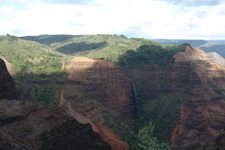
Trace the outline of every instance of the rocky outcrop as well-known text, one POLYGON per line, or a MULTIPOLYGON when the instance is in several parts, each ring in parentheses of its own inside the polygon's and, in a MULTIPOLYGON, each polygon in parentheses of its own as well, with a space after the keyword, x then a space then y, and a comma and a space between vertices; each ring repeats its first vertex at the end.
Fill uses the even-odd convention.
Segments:
POLYGON ((13 79, 10 75, 8 71, 7 70, 6 65, 3 59, 0 58, 0 99, 7 99, 11 100, 12 99, 16 99, 17 97, 17 93, 13 79))
POLYGON ((214 60, 213 61, 219 65, 224 66, 225 66, 225 59, 217 53, 215 52, 210 52, 208 53, 207 53, 210 58, 214 60))
POLYGON ((93 130, 100 134, 103 140, 107 142, 111 145, 113 149, 118 150, 124 150, 129 148, 128 144, 122 141, 121 141, 120 137, 105 126, 109 121, 109 119, 116 118, 131 118, 130 99, 130 91, 132 88, 130 81, 125 77, 119 67, 109 62, 103 60, 97 59, 92 59, 79 57, 79 58, 72 58, 66 68, 69 73, 68 80, 68 85, 61 91, 59 105, 61 107, 74 117, 81 123, 91 123, 93 130))
POLYGON ((54 107, 35 106, 25 102, 13 100, 9 101, 9 100, 2 99, 0 102, 0 149, 14 149, 18 150, 29 149, 41 149, 45 150, 52 149, 60 150, 64 149, 91 150, 98 150, 100 149, 109 150, 112 148, 105 142, 103 142, 99 135, 93 131, 90 124, 81 124, 71 117, 66 114, 63 110, 56 106, 54 107))
POLYGON ((184 150, 195 149, 207 143, 212 141, 223 129, 225 122, 225 81, 225 68, 216 64, 207 54, 200 50, 193 47, 187 46, 185 52, 181 52, 175 55, 174 54, 173 71, 173 75, 175 79, 176 83, 174 86, 176 88, 185 88, 185 94, 188 95, 185 99, 179 111, 179 118, 174 129, 172 133, 171 138, 173 149, 180 149, 184 150))
POLYGON ((0 59, 2 59, 5 63, 7 70, 12 77, 15 78, 16 76, 16 68, 10 63, 2 56, 0 54, 0 59))

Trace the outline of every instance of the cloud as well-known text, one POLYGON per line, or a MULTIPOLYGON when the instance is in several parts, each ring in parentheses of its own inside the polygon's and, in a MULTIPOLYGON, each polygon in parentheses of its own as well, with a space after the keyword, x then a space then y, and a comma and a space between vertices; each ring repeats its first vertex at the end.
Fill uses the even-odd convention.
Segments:
MULTIPOLYGON (((85 5, 93 1, 94 0, 40 0, 39 1, 43 3, 46 4, 52 4, 56 5, 65 4, 80 5, 85 5)), ((1 5, 12 6, 22 6, 29 5, 30 3, 34 3, 32 2, 38 1, 38 0, 0 0, 1 5)))
POLYGON ((15 5, 14 7, 11 0, 11 5, 7 5, 0 7, 0 12, 1 16, 0 21, 1 26, 0 30, 0 34, 25 35, 52 34, 123 34, 128 37, 161 38, 192 38, 196 39, 201 37, 203 39, 221 38, 225 33, 225 23, 222 21, 225 20, 224 12, 225 2, 217 0, 218 4, 214 2, 214 6, 209 6, 208 3, 197 6, 196 2, 191 0, 181 0, 181 2, 174 0, 171 4, 171 1, 159 0, 96 0, 89 0, 84 3, 83 2, 66 0, 62 1, 48 1, 35 1, 17 0, 18 4, 27 4, 23 6, 15 5), (192 7, 183 7, 186 2, 193 3, 192 7), (176 2, 181 4, 173 4, 176 2))
POLYGON ((51 4, 70 4, 81 5, 85 5, 89 3, 90 2, 92 2, 92 0, 41 0, 42 3, 51 4))
POLYGON ((160 0, 162 1, 170 3, 176 5, 180 5, 188 7, 192 6, 191 7, 206 6, 214 6, 219 4, 224 0, 169 0, 171 1, 165 0, 160 0))
POLYGON ((4 6, 4 5, 9 6, 16 6, 20 5, 20 6, 29 4, 29 3, 33 1, 31 0, 0 0, 1 5, 4 6))

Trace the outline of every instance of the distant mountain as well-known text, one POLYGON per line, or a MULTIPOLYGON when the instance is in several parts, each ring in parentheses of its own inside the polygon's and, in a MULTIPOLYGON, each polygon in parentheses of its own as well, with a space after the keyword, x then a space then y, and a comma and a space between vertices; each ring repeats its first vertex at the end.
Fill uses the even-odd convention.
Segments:
POLYGON ((222 56, 224 59, 225 57, 225 44, 218 44, 209 42, 206 44, 202 45, 199 47, 197 48, 201 49, 207 53, 211 52, 215 52, 222 56))
POLYGON ((207 53, 211 52, 215 52, 219 54, 220 55, 225 58, 225 40, 208 40, 210 41, 202 40, 194 40, 172 39, 152 39, 152 40, 161 44, 170 44, 175 45, 177 44, 188 43, 195 47, 200 49, 206 52, 207 53))
POLYGON ((225 40, 208 40, 208 41, 216 43, 225 43, 225 40))
POLYGON ((177 45, 178 44, 188 43, 193 46, 196 47, 198 47, 207 43, 209 41, 201 40, 195 40, 181 39, 150 39, 156 42, 164 45, 167 44, 177 45))

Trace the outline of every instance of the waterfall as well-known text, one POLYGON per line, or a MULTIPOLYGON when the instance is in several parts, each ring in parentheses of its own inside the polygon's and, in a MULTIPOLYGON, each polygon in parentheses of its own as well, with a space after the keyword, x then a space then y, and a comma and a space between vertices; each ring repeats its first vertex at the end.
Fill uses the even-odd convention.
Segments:
POLYGON ((141 116, 141 110, 140 106, 139 101, 136 90, 136 89, 133 81, 132 84, 133 86, 134 98, 137 106, 138 118, 142 117, 141 116))

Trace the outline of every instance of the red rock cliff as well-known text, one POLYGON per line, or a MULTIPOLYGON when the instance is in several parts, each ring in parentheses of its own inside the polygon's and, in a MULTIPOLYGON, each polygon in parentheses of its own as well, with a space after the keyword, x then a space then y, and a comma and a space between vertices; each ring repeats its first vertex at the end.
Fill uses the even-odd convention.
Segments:
POLYGON ((176 88, 181 88, 185 87, 187 96, 183 104, 180 109, 179 114, 179 119, 172 133, 171 138, 173 149, 179 149, 186 150, 195 149, 207 143, 212 141, 222 130, 224 126, 225 122, 225 68, 214 63, 214 62, 207 54, 202 51, 198 49, 187 46, 185 51, 174 55, 174 67, 173 76, 177 82, 173 85, 175 89, 176 88))
POLYGON ((129 80, 125 77, 120 68, 112 63, 103 60, 97 59, 93 59, 78 57, 70 60, 69 65, 66 66, 66 68, 69 73, 68 80, 69 80, 68 84, 61 92, 59 106, 65 109, 68 113, 76 118, 79 122, 84 123, 90 123, 95 131, 100 134, 103 140, 107 142, 116 150, 124 150, 129 148, 128 144, 120 140, 120 137, 109 129, 104 126, 108 119, 112 117, 127 118, 131 118, 130 101, 130 96, 131 84, 129 80))
POLYGON ((90 124, 83 125, 78 122, 73 118, 69 116, 60 108, 56 106, 54 107, 35 106, 25 102, 13 100, 8 100, 2 99, 0 102, 0 149, 24 150, 27 149, 31 150, 34 149, 47 150, 51 149, 58 150, 66 149, 70 150, 93 149, 97 150, 102 149, 110 150, 111 148, 109 144, 103 141, 98 134, 93 131, 90 124))

